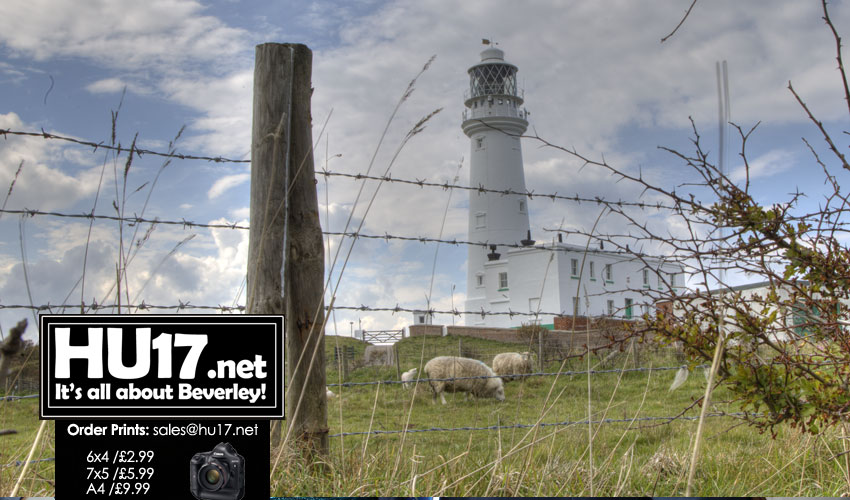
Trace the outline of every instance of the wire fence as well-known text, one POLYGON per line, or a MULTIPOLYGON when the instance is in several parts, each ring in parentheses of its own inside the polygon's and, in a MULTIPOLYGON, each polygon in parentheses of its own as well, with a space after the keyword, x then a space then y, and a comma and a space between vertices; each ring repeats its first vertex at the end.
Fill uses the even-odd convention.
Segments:
MULTIPOLYGON (((327 437, 340 437, 365 435, 440 432, 470 431, 515 429, 541 427, 570 426, 574 425, 628 423, 656 421, 664 421, 668 423, 678 420, 698 420, 699 416, 652 416, 650 417, 640 417, 621 419, 581 420, 577 421, 545 422, 537 424, 522 424, 500 425, 477 427, 436 428, 396 430, 377 430, 331 434, 327 437)), ((728 413, 722 412, 714 412, 706 414, 706 418, 727 417, 741 418, 752 414, 741 412, 728 413)))
MULTIPOLYGON (((2 208, 0 214, 5 213, 30 217, 39 216, 125 222, 129 224, 158 224, 180 226, 184 228, 230 229, 239 230, 250 230, 250 226, 233 223, 201 223, 184 219, 174 220, 133 216, 121 216, 89 213, 68 213, 35 209, 8 209, 2 208)), ((455 246, 474 246, 483 248, 500 247, 520 249, 529 247, 531 245, 514 242, 485 242, 461 240, 456 238, 446 239, 420 235, 371 234, 358 231, 322 231, 322 235, 359 239, 383 240, 387 242, 400 241, 443 244, 455 246)), ((617 245, 604 251, 607 254, 634 259, 649 259, 658 258, 658 255, 630 249, 627 245, 617 245)), ((568 244, 535 245, 536 250, 551 252, 575 252, 578 248, 568 244)), ((552 231, 564 235, 591 236, 583 231, 560 228, 552 231)), ((717 262, 737 262, 741 259, 733 259, 719 255, 712 258, 717 262)), ((675 256, 669 255, 663 257, 669 262, 675 261, 675 256)), ((773 262, 786 262, 779 257, 767 259, 773 262)), ((607 239, 613 235, 606 235, 607 239)))
MULTIPOLYGON (((657 421, 668 423, 678 420, 692 421, 700 417, 680 414, 671 416, 652 416, 615 419, 610 418, 595 420, 568 420, 556 422, 544 422, 533 424, 517 424, 484 426, 438 427, 423 429, 357 431, 329 434, 329 437, 341 437, 371 435, 387 435, 408 433, 503 430, 539 427, 563 427, 575 425, 629 423, 657 421)), ((394 380, 383 380, 364 382, 330 383, 326 387, 356 387, 380 385, 411 384, 424 384, 432 382, 452 382, 462 380, 501 378, 511 378, 518 379, 534 377, 567 377, 579 375, 592 375, 679 370, 687 365, 679 366, 647 367, 624 369, 594 370, 527 373, 517 373, 496 375, 438 378, 416 378, 408 381, 394 380)), ((723 417, 733 417, 738 418, 754 415, 746 412, 711 412, 705 416, 710 418, 723 417)), ((15 401, 39 398, 39 393, 23 396, 10 396, 0 397, 0 401, 15 401)), ((17 461, 2 467, 19 466, 25 462, 17 461)), ((29 462, 33 463, 53 460, 53 457, 29 462)), ((705 368, 709 365, 698 365, 693 368, 705 368)))
MULTIPOLYGON (((681 211, 684 207, 638 201, 614 200, 598 196, 585 196, 504 189, 493 189, 485 185, 473 186, 444 182, 354 173, 335 172, 326 169, 316 172, 316 177, 347 179, 354 181, 370 181, 446 191, 459 190, 471 193, 525 196, 530 200, 535 198, 577 204, 592 204, 617 210, 632 209, 647 211, 681 211)), ((197 310, 240 314, 245 312, 245 305, 195 304, 190 300, 177 299, 177 304, 150 304, 143 300, 135 304, 98 302, 71 304, 0 304, 0 309, 25 309, 42 312, 84 311, 93 312, 121 309, 125 311, 181 311, 197 310)), ((132 225, 148 224, 177 226, 187 229, 251 230, 248 225, 235 223, 203 223, 185 219, 173 220, 136 216, 97 214, 94 208, 86 213, 70 213, 37 209, 7 209, 3 206, 0 213, 25 217, 52 217, 93 221, 100 220, 132 225)), ((0 130, 0 137, 19 136, 66 142, 91 149, 93 153, 101 149, 112 151, 118 156, 125 154, 130 158, 141 158, 147 155, 171 159, 203 161, 220 164, 248 164, 251 160, 156 151, 75 138, 44 132, 8 130, 0 130)), ((491 316, 536 318, 542 315, 560 316, 564 311, 514 311, 510 309, 497 311, 448 309, 435 308, 429 304, 425 307, 386 306, 377 304, 334 305, 332 310, 343 311, 383 313, 420 313, 449 315, 453 317, 470 316, 491 316)), ((691 420, 696 417, 679 416, 651 416, 629 419, 613 419, 565 421, 534 424, 518 424, 477 427, 452 427, 399 430, 378 430, 332 434, 331 437, 379 434, 492 430, 574 425, 591 423, 598 424, 628 423, 655 421, 691 420)), ((421 235, 375 234, 358 230, 332 231, 325 227, 324 236, 356 240, 361 239, 458 246, 483 247, 527 248, 528 244, 513 242, 481 242, 421 235)), ((681 365, 643 368, 526 373, 503 375, 514 378, 588 375, 673 370, 679 370, 681 365)), ((613 243, 605 252, 622 258, 641 259, 659 257, 613 243)), ((376 380, 378 381, 331 383, 327 387, 350 387, 401 384, 401 380, 376 380)), ((479 358, 495 355, 477 346, 457 353, 479 358)), ((535 247, 549 252, 576 251, 575 246, 554 244, 535 247)), ((443 378, 418 378, 419 383, 489 378, 494 376, 443 378)), ((38 393, 21 396, 10 395, 0 399, 9 402, 38 398, 38 393)), ((581 230, 559 229, 560 234, 589 236, 581 230)), ((743 414, 721 412, 709 414, 713 417, 739 417, 743 414)), ((48 457, 34 462, 55 460, 48 457)), ((15 467, 24 462, 16 461, 15 467)), ((668 256, 667 262, 675 258, 668 256)))
POLYGON ((25 464, 32 464, 46 462, 51 462, 56 460, 55 457, 48 457, 34 460, 26 461, 17 460, 0 466, 0 468, 19 467, 25 464))
MULTIPOLYGON (((688 365, 682 365, 680 366, 654 367, 648 367, 624 369, 592 370, 552 372, 522 373, 517 373, 493 375, 440 378, 415 378, 408 381, 392 380, 386 380, 363 382, 355 382, 333 383, 327 384, 328 387, 349 387, 381 385, 424 383, 450 381, 483 379, 502 378, 514 378, 519 379, 524 378, 562 376, 591 375, 618 373, 626 373, 660 371, 678 370, 688 365)), ((704 368, 709 365, 697 365, 696 368, 704 368)))

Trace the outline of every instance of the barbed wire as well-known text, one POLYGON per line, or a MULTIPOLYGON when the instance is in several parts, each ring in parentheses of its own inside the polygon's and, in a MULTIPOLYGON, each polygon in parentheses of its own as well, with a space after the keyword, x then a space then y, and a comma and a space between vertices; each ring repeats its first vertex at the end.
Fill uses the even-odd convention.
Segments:
MULTIPOLYGON (((495 375, 442 378, 424 378, 412 379, 408 381, 391 380, 387 380, 364 382, 351 382, 327 384, 328 387, 347 387, 377 385, 406 384, 422 383, 436 381, 449 381, 479 379, 502 378, 507 377, 520 378, 554 376, 571 376, 588 374, 592 375, 601 374, 635 372, 676 370, 688 365, 678 365, 680 366, 656 367, 648 367, 624 369, 595 370, 552 372, 522 373, 495 375)), ((707 367, 710 365, 698 365, 694 368, 707 367)))
POLYGON ((50 211, 46 211, 35 209, 0 209, 0 213, 4 213, 29 216, 48 216, 68 218, 97 219, 125 222, 132 224, 147 223, 156 224, 179 225, 192 228, 209 228, 232 229, 249 230, 249 226, 238 225, 237 223, 229 224, 209 224, 199 223, 182 219, 178 221, 155 218, 154 219, 139 217, 115 216, 89 213, 73 214, 50 211))
MULTIPOLYGON (((492 430, 498 430, 522 428, 532 428, 538 425, 541 427, 578 425, 591 423, 596 424, 626 423, 664 420, 668 421, 681 420, 699 420, 699 416, 659 416, 654 417, 643 417, 620 419, 605 419, 589 421, 587 419, 578 421, 568 421, 534 424, 521 424, 499 425, 480 427, 436 428, 420 429, 394 430, 377 430, 357 432, 348 432, 331 434, 327 437, 341 437, 361 435, 437 432, 492 430)), ((708 418, 725 417, 741 418, 753 414, 742 412, 729 413, 725 412, 715 412, 704 415, 708 418)))
MULTIPOLYGON (((423 378, 413 379, 409 381, 389 380, 385 380, 366 382, 355 382, 326 384, 327 387, 346 387, 376 385, 409 384, 422 383, 434 381, 450 381, 476 379, 483 379, 509 377, 517 378, 551 376, 570 376, 588 374, 594 375, 599 374, 653 371, 661 371, 678 370, 688 365, 680 365, 678 366, 656 367, 650 367, 623 369, 596 370, 551 372, 524 373, 463 377, 439 378, 423 378)), ((20 396, 6 396, 0 397, 0 401, 6 400, 9 401, 38 398, 41 395, 37 393, 32 395, 20 396)), ((710 365, 700 364, 693 368, 704 368, 710 365)))
POLYGON ((27 461, 17 460, 1 466, 0 467, 4 468, 13 467, 19 467, 27 463, 31 464, 44 462, 55 461, 55 457, 44 458, 40 459, 27 461))
MULTIPOLYGON (((478 242, 454 239, 445 239, 422 236, 409 236, 393 235, 388 233, 380 234, 373 234, 357 232, 344 232, 322 231, 323 236, 347 237, 354 239, 359 238, 388 241, 393 240, 445 244, 456 246, 460 245, 481 247, 486 249, 494 246, 507 248, 526 249, 532 249, 553 252, 584 252, 584 248, 562 243, 554 244, 529 245, 513 242, 478 242)), ((177 225, 187 228, 202 228, 250 230, 250 226, 240 225, 236 223, 200 223, 184 219, 178 220, 169 220, 165 219, 106 215, 89 213, 74 214, 25 208, 26 209, 0 209, 0 213, 28 216, 48 216, 68 218, 97 219, 126 222, 131 225, 143 223, 177 225)), ((631 250, 625 249, 589 249, 592 253, 597 252, 636 259, 663 259, 670 263, 675 263, 684 258, 670 255, 656 255, 631 250)), ((742 259, 716 256, 712 258, 718 262, 740 262, 742 259)), ((557 232, 587 236, 584 232, 559 229, 557 232)), ((783 258, 777 260, 783 262, 783 258)))
MULTIPOLYGON (((333 310, 343 310, 398 313, 403 312, 417 313, 444 314, 457 316, 466 315, 486 317, 487 316, 522 316, 535 317, 545 315, 562 316, 565 312, 552 312, 542 311, 536 312, 498 311, 484 311, 442 310, 430 308, 411 308, 401 307, 397 305, 393 307, 372 307, 364 305, 356 306, 340 306, 334 305, 333 310)), ((150 310, 187 310, 191 309, 204 310, 216 310, 222 312, 237 312, 244 313, 247 307, 243 305, 230 306, 220 305, 196 305, 189 302, 183 302, 178 300, 179 304, 171 305, 162 305, 142 303, 138 304, 120 304, 120 308, 127 309, 150 310)), ((119 304, 113 303, 107 304, 94 303, 88 304, 45 304, 39 305, 17 304, 0 304, 0 309, 20 309, 42 311, 77 309, 81 308, 95 311, 118 308, 119 304)), ((325 306, 326 311, 330 310, 330 306, 325 306)))
MULTIPOLYGON (((102 149, 115 151, 120 155, 121 152, 130 152, 131 148, 122 147, 120 143, 116 146, 103 143, 80 139, 48 133, 42 129, 38 132, 17 131, 9 129, 0 129, 0 133, 5 139, 7 135, 38 137, 45 139, 65 141, 80 145, 92 147, 96 153, 97 149, 102 149)), ((201 160, 219 163, 250 163, 252 160, 241 160, 231 159, 219 156, 215 157, 190 155, 178 153, 166 153, 143 149, 133 147, 131 151, 140 158, 144 155, 150 155, 162 157, 186 160, 201 160)))
MULTIPOLYGON (((477 186, 467 186, 447 183, 430 182, 425 179, 406 179, 389 176, 375 176, 363 174, 353 174, 324 170, 315 172, 317 176, 350 178, 354 180, 373 180, 385 182, 406 184, 422 187, 433 187, 445 190, 454 189, 505 195, 519 195, 526 196, 530 199, 536 197, 575 202, 595 203, 601 205, 624 207, 635 207, 643 209, 651 209, 682 210, 682 207, 673 206, 656 203, 617 201, 612 201, 599 197, 587 197, 559 195, 558 193, 535 193, 531 190, 517 191, 508 189, 500 190, 488 188, 482 185, 477 186)), ((45 132, 20 131, 9 129, 0 129, 0 135, 6 136, 10 135, 36 137, 53 140, 59 140, 93 148, 94 152, 100 149, 116 151, 119 155, 123 152, 130 152, 130 148, 123 147, 119 144, 115 146, 89 140, 78 139, 45 132)), ((227 158, 221 156, 215 157, 177 153, 168 153, 136 148, 131 151, 140 157, 146 155, 185 160, 201 160, 219 163, 250 163, 251 160, 239 160, 227 158)))
POLYGON ((440 310, 432 308, 409 308, 401 307, 397 305, 393 307, 372 307, 364 305, 358 306, 344 306, 334 305, 332 309, 339 310, 349 310, 375 312, 388 312, 397 313, 402 312, 436 314, 444 314, 458 316, 464 315, 495 316, 525 316, 534 317, 544 315, 549 315, 560 316, 566 314, 563 312, 549 312, 545 311, 531 312, 519 312, 510 310, 506 311, 484 311, 483 308, 479 311, 463 311, 455 309, 451 310, 440 310))
POLYGON ((31 399, 38 398, 40 394, 31 394, 33 395, 19 396, 4 396, 0 397, 0 401, 15 401, 25 399, 31 399))
POLYGON ((316 175, 322 175, 326 177, 339 177, 350 178, 354 180, 371 180, 412 185, 422 187, 433 187, 445 190, 454 189, 470 191, 481 193, 488 193, 504 195, 516 195, 527 196, 530 200, 535 197, 556 200, 572 201, 578 203, 594 203, 601 205, 624 207, 635 207, 643 209, 674 210, 683 210, 682 208, 663 204, 659 202, 655 203, 639 202, 630 202, 621 200, 615 201, 607 200, 601 197, 581 197, 577 194, 571 196, 554 193, 536 193, 532 190, 520 191, 505 189, 500 190, 487 188, 481 184, 477 187, 447 183, 430 182, 425 179, 417 179, 413 180, 393 177, 389 175, 383 176, 375 176, 358 173, 354 174, 322 170, 316 172, 316 175))

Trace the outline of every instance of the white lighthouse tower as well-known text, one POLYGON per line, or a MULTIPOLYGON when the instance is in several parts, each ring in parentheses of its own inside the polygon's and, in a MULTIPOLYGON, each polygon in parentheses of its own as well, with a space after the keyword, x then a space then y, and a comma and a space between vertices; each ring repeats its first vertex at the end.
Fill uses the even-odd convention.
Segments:
MULTIPOLYGON (((470 86, 466 93, 462 129, 471 141, 470 170, 470 186, 499 191, 509 190, 514 193, 525 193, 525 186, 522 155, 519 136, 527 130, 526 111, 522 108, 523 98, 516 81, 517 67, 505 61, 503 51, 491 46, 481 52, 481 61, 469 68, 470 86)), ((523 194, 507 194, 491 192, 470 191, 469 224, 469 241, 487 243, 488 247, 469 245, 466 311, 489 310, 492 300, 487 301, 487 290, 507 290, 509 286, 507 273, 488 274, 486 266, 507 257, 508 248, 498 244, 533 245, 530 239, 527 197, 523 194)), ((484 324, 479 315, 477 321, 468 319, 466 324, 484 324)))

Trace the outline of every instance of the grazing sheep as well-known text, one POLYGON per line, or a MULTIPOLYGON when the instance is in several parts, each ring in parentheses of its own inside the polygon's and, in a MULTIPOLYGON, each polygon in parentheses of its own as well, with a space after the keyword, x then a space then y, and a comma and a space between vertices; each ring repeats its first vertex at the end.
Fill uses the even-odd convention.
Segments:
POLYGON ((418 370, 417 368, 413 368, 401 374, 401 379, 403 383, 402 385, 404 389, 409 389, 412 385, 411 381, 414 379, 418 370))
POLYGON ((443 392, 465 392, 477 397, 491 397, 501 401, 505 399, 503 382, 487 365, 480 361, 474 359, 449 356, 441 356, 432 359, 425 364, 424 371, 427 377, 433 379, 441 379, 445 378, 490 376, 495 378, 481 378, 446 381, 429 381, 433 394, 434 403, 438 394, 443 404, 447 404, 443 392))
POLYGON ((326 388, 326 398, 329 400, 337 396, 333 393, 329 388, 326 388))
POLYGON ((495 356, 493 362, 493 369, 495 373, 501 376, 504 381, 509 381, 519 377, 505 376, 511 374, 523 374, 532 372, 532 355, 528 352, 519 353, 513 352, 501 353, 495 356))

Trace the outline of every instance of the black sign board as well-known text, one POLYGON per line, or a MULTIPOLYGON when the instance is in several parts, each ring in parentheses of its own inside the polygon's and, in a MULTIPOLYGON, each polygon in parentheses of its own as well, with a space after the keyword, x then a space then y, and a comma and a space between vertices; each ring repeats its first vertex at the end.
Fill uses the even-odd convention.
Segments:
POLYGON ((284 340, 283 316, 271 315, 40 315, 41 369, 40 418, 283 418, 284 340))

